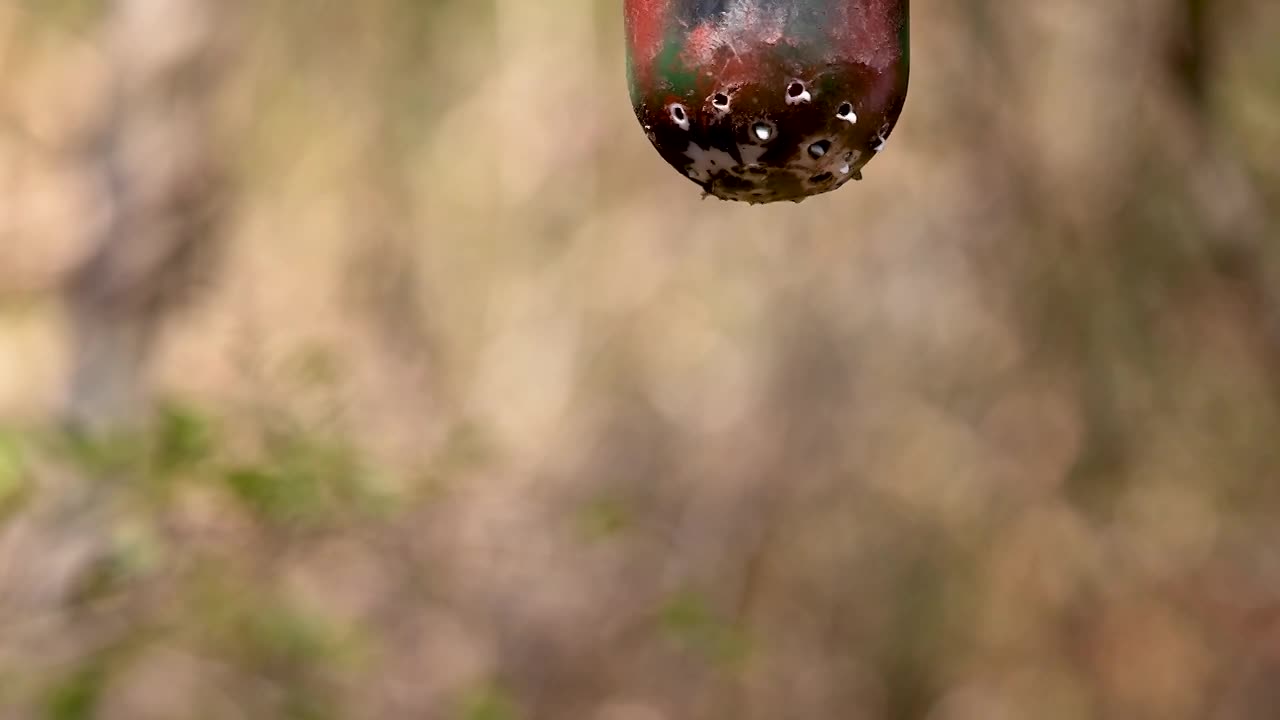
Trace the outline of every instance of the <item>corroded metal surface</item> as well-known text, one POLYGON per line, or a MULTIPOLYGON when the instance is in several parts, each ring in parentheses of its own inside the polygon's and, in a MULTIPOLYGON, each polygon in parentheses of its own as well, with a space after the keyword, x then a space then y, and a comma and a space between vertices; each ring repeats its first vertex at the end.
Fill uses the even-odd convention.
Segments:
POLYGON ((712 196, 755 203, 796 200, 833 190, 860 176, 862 168, 883 148, 905 103, 909 75, 908 0, 625 0, 630 89, 636 115, 661 157, 712 196))

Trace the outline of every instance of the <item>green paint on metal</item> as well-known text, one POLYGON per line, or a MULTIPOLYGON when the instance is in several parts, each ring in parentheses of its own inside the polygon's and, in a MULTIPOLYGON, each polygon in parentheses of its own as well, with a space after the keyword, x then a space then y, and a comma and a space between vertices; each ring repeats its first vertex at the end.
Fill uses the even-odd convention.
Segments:
POLYGON ((910 32, 909 7, 904 5, 901 25, 899 29, 898 37, 904 65, 904 70, 908 69, 910 64, 910 32))
POLYGON ((809 7, 797 9, 787 26, 786 35, 791 41, 820 55, 826 46, 827 38, 827 30, 830 26, 830 20, 825 9, 809 7))
POLYGON ((636 71, 636 64, 634 60, 634 52, 628 43, 626 49, 626 76, 630 98, 633 106, 639 105, 642 96, 638 84, 638 79, 636 71))
POLYGON ((682 94, 695 90, 697 81, 697 72, 687 66, 682 57, 685 35, 677 30, 672 30, 664 41, 662 51, 655 62, 656 73, 662 80, 668 89, 677 94, 682 94))

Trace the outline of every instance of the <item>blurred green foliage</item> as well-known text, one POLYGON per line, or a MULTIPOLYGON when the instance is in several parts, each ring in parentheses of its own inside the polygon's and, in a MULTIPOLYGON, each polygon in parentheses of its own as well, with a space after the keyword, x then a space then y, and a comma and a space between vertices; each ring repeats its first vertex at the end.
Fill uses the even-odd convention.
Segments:
POLYGON ((685 591, 675 595, 668 600, 661 610, 662 625, 669 636, 687 648, 700 654, 708 660, 726 667, 738 666, 749 659, 750 643, 743 629, 716 614, 701 595, 695 592, 685 591))
POLYGON ((519 720, 520 716, 509 693, 497 686, 491 685, 472 690, 464 700, 462 710, 458 716, 458 720, 519 720))
POLYGON ((0 521, 4 520, 9 514, 17 510, 28 488, 29 479, 21 437, 17 432, 0 428, 0 521))

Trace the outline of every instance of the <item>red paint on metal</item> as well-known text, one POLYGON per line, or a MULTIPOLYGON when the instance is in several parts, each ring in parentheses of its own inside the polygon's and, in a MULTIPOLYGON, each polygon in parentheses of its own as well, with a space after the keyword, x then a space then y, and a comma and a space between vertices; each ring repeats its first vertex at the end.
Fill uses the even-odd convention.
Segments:
POLYGON ((671 0, 625 0, 624 10, 630 43, 635 55, 634 61, 643 66, 649 65, 660 54, 666 30, 666 22, 669 16, 669 7, 671 0))
POLYGON ((742 58, 751 55, 760 56, 779 44, 790 44, 784 36, 786 14, 781 12, 765 13, 752 4, 735 10, 732 16, 724 21, 707 21, 694 28, 687 35, 681 55, 687 66, 712 69, 722 77, 728 65, 741 65, 742 58), (726 66, 716 66, 721 62, 726 66))
POLYGON ((683 50, 682 56, 687 64, 691 66, 704 66, 710 62, 715 52, 723 43, 720 30, 710 23, 703 23, 689 32, 683 50))
POLYGON ((902 27, 906 20, 904 0, 838 0, 834 10, 835 20, 828 29, 834 48, 845 60, 859 63, 877 70, 885 70, 895 65, 902 58, 901 35, 902 27))

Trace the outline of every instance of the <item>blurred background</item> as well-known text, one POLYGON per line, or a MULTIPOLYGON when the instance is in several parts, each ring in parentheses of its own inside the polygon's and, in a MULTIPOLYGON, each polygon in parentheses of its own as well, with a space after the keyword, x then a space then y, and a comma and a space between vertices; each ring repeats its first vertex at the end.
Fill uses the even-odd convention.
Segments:
POLYGON ((0 0, 0 719, 124 719, 761 720, 1268 719, 1280 717, 1280 7, 1267 0, 915 0, 911 96, 897 131, 862 183, 802 203, 756 207, 705 200, 650 149, 626 98, 619 0, 116 0, 0 0))

